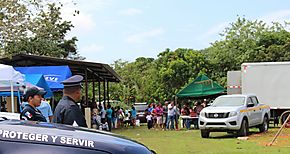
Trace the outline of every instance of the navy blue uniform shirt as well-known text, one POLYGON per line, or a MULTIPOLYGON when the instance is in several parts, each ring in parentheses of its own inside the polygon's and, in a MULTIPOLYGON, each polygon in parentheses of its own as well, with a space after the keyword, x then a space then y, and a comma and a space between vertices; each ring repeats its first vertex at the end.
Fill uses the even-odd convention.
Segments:
POLYGON ((73 99, 67 96, 63 96, 63 97, 59 102, 56 107, 54 114, 53 121, 55 123, 60 123, 62 124, 73 125, 75 122, 78 126, 83 127, 87 127, 86 121, 84 116, 81 111, 79 107, 73 99))
POLYGON ((26 105, 20 115, 20 119, 22 120, 26 120, 35 121, 47 122, 46 118, 42 115, 41 111, 40 111, 37 109, 28 104, 29 105, 26 105))

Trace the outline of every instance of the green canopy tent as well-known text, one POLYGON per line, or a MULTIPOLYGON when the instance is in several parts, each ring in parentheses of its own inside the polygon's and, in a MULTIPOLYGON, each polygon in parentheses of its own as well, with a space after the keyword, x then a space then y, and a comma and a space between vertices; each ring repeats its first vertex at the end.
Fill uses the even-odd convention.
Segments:
POLYGON ((204 75, 200 75, 193 81, 180 91, 175 95, 178 97, 202 97, 214 95, 224 92, 225 90, 224 88, 215 82, 204 75))

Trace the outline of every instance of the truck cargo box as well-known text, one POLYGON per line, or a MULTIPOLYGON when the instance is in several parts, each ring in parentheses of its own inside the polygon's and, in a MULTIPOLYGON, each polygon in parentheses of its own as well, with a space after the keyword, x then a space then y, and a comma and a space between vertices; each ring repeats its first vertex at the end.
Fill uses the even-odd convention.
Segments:
POLYGON ((242 83, 241 82, 242 88, 242 94, 246 94, 253 93, 257 95, 260 102, 264 103, 268 105, 273 109, 290 109, 290 62, 264 62, 260 63, 243 63, 241 67, 242 83))

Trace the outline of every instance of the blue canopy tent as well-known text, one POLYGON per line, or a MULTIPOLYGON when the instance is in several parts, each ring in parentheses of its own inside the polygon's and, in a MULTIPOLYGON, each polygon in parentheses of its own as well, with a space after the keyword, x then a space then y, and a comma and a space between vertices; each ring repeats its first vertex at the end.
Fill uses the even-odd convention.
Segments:
POLYGON ((25 77, 26 82, 28 82, 32 84, 42 88, 47 92, 44 96, 44 98, 49 98, 53 96, 53 94, 47 83, 42 74, 26 74, 25 77))
POLYGON ((60 83, 73 75, 72 74, 70 68, 67 66, 35 66, 31 67, 15 67, 15 70, 27 75, 30 74, 42 74, 44 77, 51 91, 56 91, 64 89, 63 88, 63 85, 60 83))

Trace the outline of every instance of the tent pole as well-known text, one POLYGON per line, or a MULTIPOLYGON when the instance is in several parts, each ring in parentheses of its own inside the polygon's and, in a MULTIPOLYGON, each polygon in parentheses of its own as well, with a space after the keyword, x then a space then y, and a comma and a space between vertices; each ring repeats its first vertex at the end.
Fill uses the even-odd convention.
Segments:
POLYGON ((21 102, 20 93, 18 89, 18 97, 17 95, 18 99, 18 102, 20 103, 18 103, 20 107, 19 110, 20 108, 20 112, 22 112, 21 102))
MULTIPOLYGON (((0 96, 0 113, 2 109, 2 96, 0 96)), ((4 104, 4 106, 5 106, 5 105, 4 104)))

